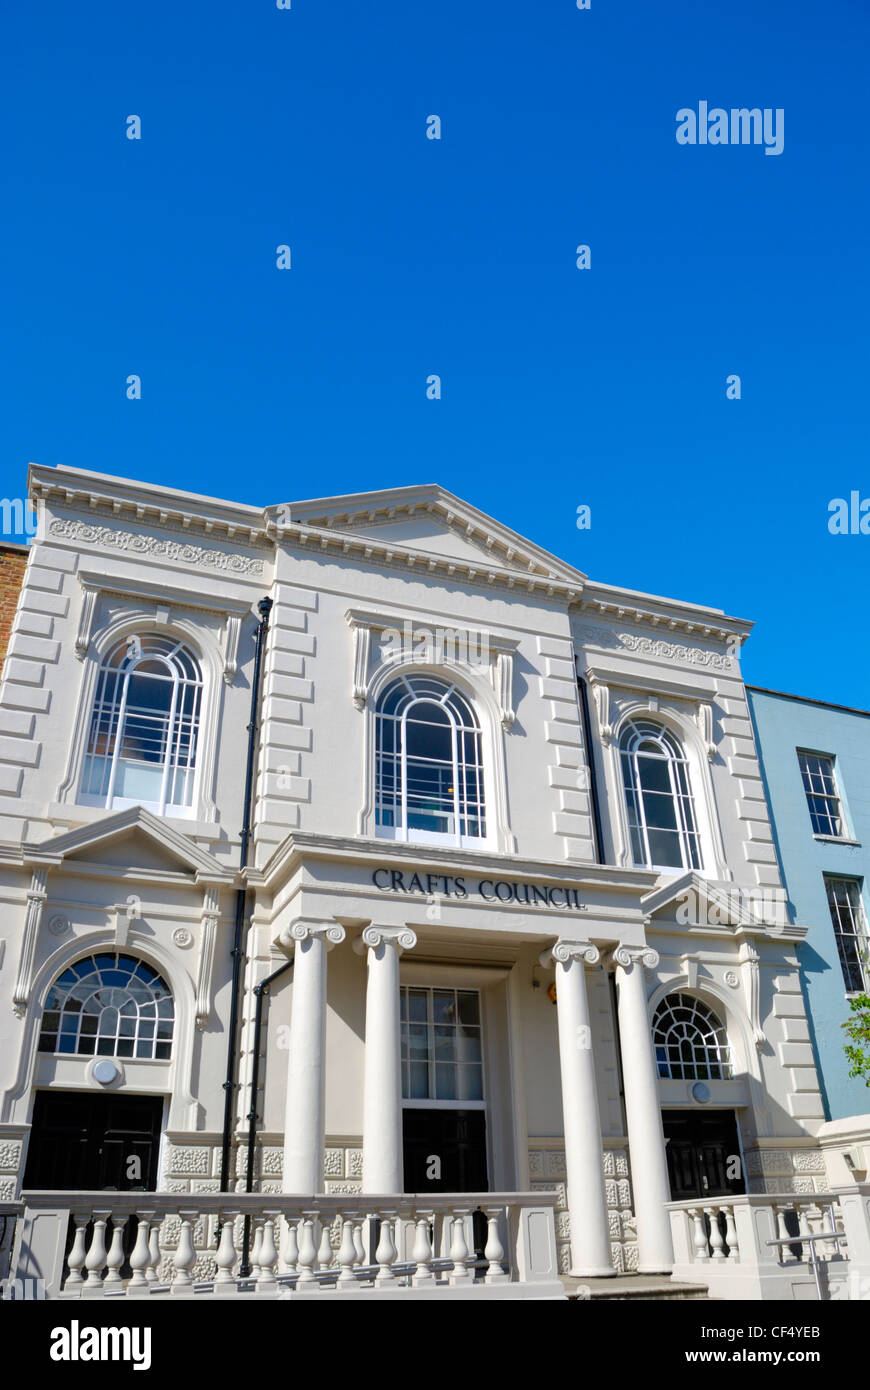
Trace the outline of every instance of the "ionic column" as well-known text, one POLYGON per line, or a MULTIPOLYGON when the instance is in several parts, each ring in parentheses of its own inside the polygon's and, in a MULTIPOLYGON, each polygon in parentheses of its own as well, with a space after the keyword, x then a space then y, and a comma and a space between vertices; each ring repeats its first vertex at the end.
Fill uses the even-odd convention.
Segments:
POLYGON ((365 1026, 362 1191, 369 1193, 400 1193, 404 1190, 403 1159, 399 961, 402 951, 412 949, 418 940, 410 928, 389 928, 369 925, 354 944, 355 951, 367 954, 366 1022, 365 1026))
POLYGON ((555 964, 557 1005, 568 1200, 571 1235, 571 1275, 590 1277, 613 1275, 607 1214, 595 1062, 592 1047, 584 964, 595 964, 599 959, 598 949, 587 941, 561 940, 539 957, 543 967, 555 964))
POLYGON ((299 919, 281 936, 285 944, 295 944, 286 1098, 283 1191, 307 1195, 323 1191, 326 982, 326 957, 328 949, 344 940, 345 930, 337 923, 299 919))
POLYGON ((659 963, 658 953, 650 948, 632 948, 620 946, 613 953, 618 994, 618 1018, 638 1247, 638 1273, 669 1273, 674 1259, 669 1215, 665 1206, 671 1199, 657 1079, 648 1011, 644 967, 654 969, 659 963))

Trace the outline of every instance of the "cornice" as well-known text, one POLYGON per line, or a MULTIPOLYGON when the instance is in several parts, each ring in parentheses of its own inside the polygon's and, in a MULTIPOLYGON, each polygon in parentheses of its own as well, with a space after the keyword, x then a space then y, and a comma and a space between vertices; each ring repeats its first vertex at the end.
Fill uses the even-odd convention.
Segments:
POLYGON ((335 558, 352 557, 363 562, 418 575, 458 581, 484 587, 493 587, 573 603, 580 594, 583 581, 579 575, 576 583, 570 583, 538 570, 528 573, 487 562, 483 555, 479 564, 460 557, 442 556, 394 541, 379 541, 370 537, 292 522, 287 524, 272 523, 268 529, 275 540, 335 558))
POLYGON ((677 631, 693 635, 697 638, 725 642, 737 640, 738 649, 749 635, 753 624, 745 620, 729 617, 719 610, 698 608, 688 603, 683 607, 670 600, 659 601, 653 596, 644 595, 644 605, 634 601, 629 593, 625 598, 598 596, 590 586, 586 586, 583 595, 574 603, 572 616, 581 619, 603 617, 621 623, 633 623, 653 630, 657 639, 667 640, 668 633, 677 631))
POLYGON ((451 866, 458 873, 478 872, 487 876, 561 883, 569 887, 594 886, 614 891, 627 891, 638 894, 638 906, 656 883, 658 875, 652 871, 591 863, 566 865, 564 861, 520 859, 514 856, 431 845, 414 844, 384 839, 332 836, 297 830, 282 843, 262 869, 249 868, 245 873, 250 886, 272 886, 306 859, 368 864, 436 863, 451 866))
POLYGON ((136 522, 193 537, 203 537, 270 549, 272 543, 266 532, 263 513, 260 509, 220 501, 106 476, 65 469, 52 469, 31 465, 28 483, 29 496, 79 512, 90 513, 95 521, 136 522))
POLYGON ((495 556, 500 567, 558 580, 578 589, 582 588, 587 577, 582 572, 435 483, 391 490, 298 502, 287 507, 267 510, 296 510, 298 522, 306 526, 322 530, 361 525, 378 526, 415 517, 433 516, 453 532, 481 549, 482 554, 495 556))

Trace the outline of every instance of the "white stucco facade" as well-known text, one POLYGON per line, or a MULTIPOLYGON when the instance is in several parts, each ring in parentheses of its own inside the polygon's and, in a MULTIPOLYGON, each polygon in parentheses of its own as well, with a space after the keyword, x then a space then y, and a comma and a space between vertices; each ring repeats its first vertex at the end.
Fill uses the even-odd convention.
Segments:
MULTIPOLYGON (((243 1180, 256 985, 293 955, 295 966, 271 988, 261 1043, 257 1183, 286 1191, 402 1191, 407 1111, 478 1116, 465 1158, 496 1192, 558 1188, 557 1232, 562 1270, 588 1275, 670 1269, 669 1175, 661 1115, 730 1115, 737 1126, 736 1180, 748 1191, 811 1192, 826 1185, 816 1133, 824 1119, 794 954, 804 930, 761 910, 781 888, 738 656, 750 626, 719 611, 599 584, 436 486, 257 509, 74 470, 33 467, 29 494, 45 503, 44 533, 33 544, 0 690, 0 1195, 18 1195, 39 1091, 155 1096, 163 1100, 158 1185, 172 1192, 217 1190, 242 803, 258 600, 273 599, 264 655, 240 1029, 233 1172, 243 1180), (84 795, 86 759, 106 756, 90 735, 101 665, 120 643, 153 635, 184 645, 201 671, 201 705, 188 805, 138 806, 135 797, 84 795), (377 710, 400 675, 454 687, 475 721, 483 814, 385 824, 377 710), (175 1005, 170 1057, 119 1057, 110 1083, 94 1078, 95 1056, 37 1047, 49 987, 70 964, 103 951, 142 959, 166 981, 175 1005), (628 725, 667 732, 684 776, 683 865, 638 864, 624 784, 628 725), (477 1009, 467 1090, 441 1100, 402 1063, 401 991, 477 1009), (712 1076, 660 1076, 650 1023, 662 1000, 677 993, 703 1003, 727 1035, 728 1063, 712 1076), (588 738, 576 676, 588 691, 588 738)), ((456 1032, 443 1054, 461 1069, 456 1032)), ((438 1075, 437 1052, 420 1062, 438 1075)))

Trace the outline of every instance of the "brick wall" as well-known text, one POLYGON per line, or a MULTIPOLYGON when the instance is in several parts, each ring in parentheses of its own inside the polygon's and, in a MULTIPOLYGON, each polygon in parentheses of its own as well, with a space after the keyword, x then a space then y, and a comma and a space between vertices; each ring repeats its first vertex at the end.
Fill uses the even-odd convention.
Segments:
POLYGON ((27 561, 28 552, 27 547, 0 542, 0 669, 1 671, 9 642, 19 594, 27 561))

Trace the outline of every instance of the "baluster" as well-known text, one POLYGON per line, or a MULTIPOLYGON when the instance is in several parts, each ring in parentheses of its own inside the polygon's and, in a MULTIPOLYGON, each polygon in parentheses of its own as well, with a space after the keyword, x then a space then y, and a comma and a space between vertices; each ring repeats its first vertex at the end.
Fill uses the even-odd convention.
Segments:
POLYGON ((497 1283, 509 1281, 509 1276, 502 1267, 505 1251, 499 1233, 499 1227, 502 1209, 497 1207, 486 1207, 485 1211, 487 1220, 487 1239, 484 1251, 484 1255, 488 1263, 485 1279, 485 1283, 497 1283))
POLYGON ((140 1211, 136 1213, 138 1220, 135 1245, 130 1257, 130 1262, 132 1273, 127 1288, 127 1297, 148 1293, 148 1283, 145 1272, 150 1262, 150 1253, 149 1240, 151 1219, 153 1214, 149 1211, 140 1211))
POLYGON ((804 1260, 810 1259, 813 1242, 807 1243, 804 1238, 812 1234, 809 1222, 808 1211, 807 1206, 801 1205, 797 1208, 799 1235, 801 1242, 801 1259, 804 1260))
POLYGON ((364 1218, 359 1218, 354 1221, 353 1239, 356 1255, 355 1266, 362 1266, 365 1261, 365 1247, 362 1234, 364 1222, 364 1218))
MULTIPOLYGON (((842 1234, 842 1219, 839 1215, 839 1206, 838 1202, 831 1202, 828 1212, 831 1220, 831 1229, 842 1234)), ((842 1253, 841 1245, 837 1239, 832 1242, 835 1257, 839 1257, 842 1253)))
POLYGON ((216 1256, 217 1272, 215 1279, 215 1292, 222 1295, 236 1290, 236 1281, 234 1275, 236 1263, 238 1257, 235 1244, 235 1224, 237 1215, 237 1211, 225 1211, 220 1213, 221 1231, 219 1246, 216 1256), (221 1288, 221 1286, 230 1286, 230 1288, 221 1288))
POLYGON ((262 1217, 258 1212, 251 1215, 250 1220, 253 1225, 253 1236, 250 1246, 249 1261, 250 1271, 247 1277, 255 1281, 259 1276, 259 1269, 260 1253, 263 1235, 262 1224, 262 1217))
POLYGON ((291 1274, 297 1273, 298 1267, 298 1247, 296 1219, 285 1215, 284 1219, 285 1227, 284 1239, 282 1244, 281 1257, 282 1266, 285 1271, 291 1274))
POLYGON ((171 1288, 171 1294, 178 1296, 186 1294, 193 1282, 191 1274, 196 1258, 192 1235, 192 1227, 196 1217, 196 1212, 182 1210, 179 1214, 181 1226, 178 1244, 174 1257, 175 1275, 171 1288))
POLYGON ((275 1267, 277 1263, 278 1255, 274 1237, 276 1215, 266 1211, 262 1227, 261 1243, 259 1254, 259 1264, 260 1270, 256 1285, 256 1293, 261 1294, 270 1294, 277 1291, 277 1283, 275 1277, 275 1267))
MULTIPOLYGON (((790 1209, 782 1204, 774 1204, 774 1209, 777 1225, 778 1239, 783 1240, 791 1240, 786 1224, 786 1211, 790 1209)), ((788 1244, 784 1244, 777 1247, 780 1261, 787 1263, 794 1262, 794 1256, 788 1244)))
POLYGON ((375 1255, 375 1259, 379 1267, 375 1281, 376 1287, 394 1283, 396 1279, 392 1266, 398 1254, 392 1236, 393 1221, 395 1216, 395 1212, 381 1212, 380 1217, 379 1239, 375 1255))
POLYGON ((317 1257, 317 1265, 318 1271, 326 1271, 331 1267, 333 1253, 332 1248, 330 1226, 328 1221, 325 1217, 321 1217, 321 1231, 317 1257))
POLYGON ((86 1232, 89 1221, 89 1215, 74 1215, 75 1232, 74 1241, 67 1261, 69 1272, 63 1288, 68 1291, 82 1286, 83 1280, 81 1269, 84 1263, 86 1252, 86 1232))
POLYGON ((709 1221, 710 1233, 709 1237, 713 1260, 720 1260, 724 1258, 724 1243, 718 1220, 718 1206, 709 1206, 704 1208, 705 1213, 709 1221))
POLYGON ((411 1281, 413 1288, 434 1283, 435 1279, 431 1266, 433 1256, 430 1235, 430 1218, 429 1214, 418 1212, 415 1216, 415 1234, 411 1254, 416 1266, 411 1281))
POLYGON ((159 1276, 160 1254, 159 1238, 160 1234, 160 1219, 156 1217, 151 1227, 149 1242, 149 1263, 145 1271, 146 1279, 149 1284, 158 1282, 159 1276))
POLYGON ((337 1282, 339 1286, 355 1285, 357 1281, 354 1272, 354 1266, 357 1261, 356 1248, 354 1238, 354 1214, 345 1213, 342 1217, 339 1213, 339 1218, 341 1222, 341 1239, 337 1257, 340 1270, 337 1282))
POLYGON ((124 1261, 124 1253, 123 1246, 125 1222, 122 1217, 113 1218, 113 1230, 111 1243, 107 1257, 107 1273, 103 1284, 104 1292, 113 1288, 120 1289, 122 1285, 120 1274, 120 1269, 124 1261))
POLYGON ((453 1262, 448 1281, 451 1285, 461 1283, 470 1278, 467 1263, 469 1251, 465 1235, 465 1217, 468 1213, 466 1209, 457 1210, 452 1213, 450 1256, 453 1262))
POLYGON ((687 1210, 692 1224, 692 1238, 696 1262, 707 1262, 709 1255, 707 1235, 702 1210, 695 1208, 687 1210))
POLYGON ((91 1296, 96 1292, 102 1292, 102 1272, 106 1262, 105 1230, 107 1225, 108 1213, 103 1216, 95 1212, 93 1234, 89 1251, 85 1261, 85 1266, 89 1272, 82 1292, 89 1291, 91 1296))
POLYGON ((726 1233, 725 1238, 728 1249, 728 1258, 735 1261, 740 1261, 737 1233, 733 1207, 728 1205, 723 1208, 725 1213, 726 1221, 726 1233))
POLYGON ((297 1290, 309 1290, 318 1287, 314 1272, 314 1268, 317 1257, 317 1248, 313 1237, 314 1223, 317 1213, 313 1211, 305 1211, 299 1223, 298 1255, 299 1274, 297 1284, 297 1290))

